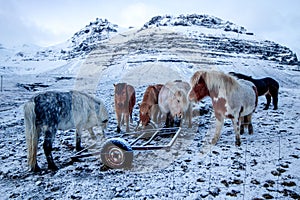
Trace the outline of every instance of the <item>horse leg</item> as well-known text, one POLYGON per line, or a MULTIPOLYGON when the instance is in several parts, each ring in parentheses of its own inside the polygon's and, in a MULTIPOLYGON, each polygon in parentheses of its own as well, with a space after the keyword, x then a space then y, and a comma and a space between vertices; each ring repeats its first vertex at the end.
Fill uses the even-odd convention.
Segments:
POLYGON ((48 165, 48 169, 55 171, 59 169, 58 168, 55 164, 53 159, 51 151, 52 151, 52 144, 54 140, 56 132, 56 130, 51 130, 53 131, 47 130, 46 129, 45 136, 43 145, 44 153, 45 153, 48 165))
POLYGON ((131 110, 131 114, 130 112, 129 117, 130 123, 133 123, 132 112, 131 110))
POLYGON ((248 132, 249 134, 253 134, 253 130, 252 119, 252 114, 250 114, 246 116, 248 123, 248 132))
POLYGON ((129 126, 129 122, 130 114, 128 113, 125 114, 126 128, 126 132, 129 132, 130 130, 129 126))
POLYGON ((96 140, 96 136, 94 132, 92 127, 88 129, 89 132, 92 139, 95 140, 96 140))
POLYGON ((156 123, 157 125, 158 121, 158 110, 157 106, 158 108, 157 104, 153 105, 152 105, 150 110, 151 114, 151 117, 152 121, 156 123))
POLYGON ((273 100, 273 104, 274 108, 272 109, 277 110, 278 108, 278 89, 272 89, 270 92, 272 96, 273 100))
POLYGON ((120 133, 121 131, 120 127, 121 125, 122 113, 118 113, 116 114, 117 120, 117 132, 120 133))
POLYGON ((188 121, 188 128, 192 128, 192 107, 190 104, 186 113, 186 117, 188 121))
POLYGON ((168 112, 166 118, 166 120, 164 128, 166 128, 173 127, 174 123, 174 121, 173 117, 172 117, 170 112, 168 112))
POLYGON ((248 123, 247 117, 245 116, 241 118, 242 120, 241 119, 240 133, 241 135, 244 134, 244 128, 248 123))
POLYGON ((241 145, 240 136, 240 126, 241 128, 240 122, 241 122, 243 117, 240 117, 239 119, 238 117, 236 121, 234 117, 232 120, 232 121, 234 128, 236 136, 236 143, 235 141, 236 146, 240 146, 241 145))
POLYGON ((268 92, 265 96, 267 101, 267 103, 264 109, 262 110, 268 110, 269 106, 271 102, 271 96, 268 92))
POLYGON ((76 151, 80 151, 84 149, 85 148, 81 147, 81 138, 82 130, 79 126, 77 129, 76 127, 76 151))
POLYGON ((211 143, 213 144, 211 145, 215 145, 217 142, 219 140, 221 131, 224 124, 224 118, 222 117, 220 117, 216 119, 216 129, 215 134, 213 138, 211 143))
POLYGON ((164 116, 160 109, 159 108, 158 106, 157 109, 157 124, 161 122, 162 121, 163 121, 164 116))

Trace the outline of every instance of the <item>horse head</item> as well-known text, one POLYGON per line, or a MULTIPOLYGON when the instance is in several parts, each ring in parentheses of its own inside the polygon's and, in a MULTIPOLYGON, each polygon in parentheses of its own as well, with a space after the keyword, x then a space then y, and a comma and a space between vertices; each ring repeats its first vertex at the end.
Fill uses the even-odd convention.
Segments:
POLYGON ((126 104, 127 106, 128 99, 127 88, 127 84, 125 83, 117 83, 119 84, 114 84, 115 90, 115 106, 120 107, 118 108, 123 108, 126 104))
POLYGON ((108 111, 107 111, 106 107, 105 107, 103 102, 100 101, 99 104, 100 105, 97 111, 97 113, 98 125, 101 126, 101 127, 103 131, 104 132, 107 128, 107 124, 109 117, 108 111))
POLYGON ((180 122, 189 106, 189 101, 187 98, 186 92, 182 90, 179 90, 175 92, 174 91, 173 98, 170 98, 169 103, 171 114, 174 118, 174 123, 179 126, 180 124, 180 122))
POLYGON ((149 123, 151 119, 150 120, 151 105, 148 104, 143 102, 143 104, 142 102, 139 106, 140 110, 140 120, 143 126, 147 126, 149 123))
POLYGON ((248 76, 240 73, 233 72, 229 72, 230 75, 234 76, 239 79, 242 79, 250 81, 253 80, 252 76, 248 76))

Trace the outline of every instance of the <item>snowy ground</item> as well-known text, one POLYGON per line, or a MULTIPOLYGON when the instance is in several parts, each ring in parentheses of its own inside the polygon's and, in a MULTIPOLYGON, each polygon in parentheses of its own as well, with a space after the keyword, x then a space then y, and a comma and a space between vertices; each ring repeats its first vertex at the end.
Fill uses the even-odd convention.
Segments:
MULTIPOLYGON (((11 72, 9 67, 0 69, 4 75, 3 84, 3 89, 1 93, 0 124, 0 199, 300 199, 300 122, 300 105, 299 72, 287 68, 279 69, 275 63, 250 60, 231 60, 235 65, 214 66, 226 72, 234 70, 260 77, 271 76, 280 82, 279 110, 263 110, 265 100, 264 96, 259 98, 259 105, 253 117, 254 134, 249 136, 246 132, 242 137, 242 146, 237 148, 234 144, 234 136, 231 122, 226 120, 220 140, 216 146, 211 146, 206 142, 214 131, 214 117, 211 111, 210 100, 206 99, 195 108, 195 113, 203 111, 201 115, 194 114, 193 123, 193 128, 189 129, 185 126, 180 136, 170 151, 163 150, 134 152, 134 160, 132 170, 108 170, 102 167, 100 158, 95 157, 82 159, 82 162, 70 163, 70 158, 75 152, 68 144, 74 144, 74 130, 59 132, 56 137, 54 155, 55 161, 61 170, 56 172, 46 171, 47 165, 42 149, 42 137, 39 146, 38 161, 42 169, 41 173, 34 174, 27 171, 26 150, 22 104, 39 91, 77 89, 87 86, 82 84, 84 77, 81 67, 89 64, 89 60, 84 61, 80 60, 60 65, 54 62, 44 63, 47 67, 59 65, 48 70, 25 74, 17 73, 18 68, 11 72), (23 88, 34 84, 37 91, 29 91, 23 88)), ((167 64, 158 61, 152 64, 146 63, 136 64, 129 66, 119 62, 114 63, 109 67, 101 69, 101 76, 97 78, 99 84, 94 88, 96 96, 104 100, 110 113, 110 120, 107 137, 115 136, 116 121, 113 109, 113 83, 120 81, 125 81, 134 85, 137 93, 137 101, 140 102, 146 86, 152 82, 163 83, 168 79, 179 79, 188 80, 194 71, 201 67, 191 65, 181 69, 178 63, 167 64), (159 75, 145 76, 145 69, 160 69, 159 75)), ((133 128, 138 120, 138 107, 135 106, 133 128)), ((86 146, 93 142, 88 137, 84 137, 86 146)), ((99 135, 98 142, 100 146, 104 142, 99 135)), ((129 55, 127 59, 131 60, 138 59, 129 55)), ((158 56, 152 53, 149 57, 158 56)), ((21 63, 17 67, 24 68, 21 63)))

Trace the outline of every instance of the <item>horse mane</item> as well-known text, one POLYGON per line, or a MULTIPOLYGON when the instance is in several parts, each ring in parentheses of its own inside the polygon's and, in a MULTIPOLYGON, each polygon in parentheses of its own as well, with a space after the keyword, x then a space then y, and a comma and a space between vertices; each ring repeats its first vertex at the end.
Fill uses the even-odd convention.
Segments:
POLYGON ((143 102, 147 101, 147 100, 151 95, 152 90, 155 94, 156 95, 159 93, 155 86, 153 85, 149 85, 151 86, 148 86, 144 94, 142 101, 143 102))
POLYGON ((191 81, 191 85, 194 86, 202 79, 203 79, 209 91, 215 90, 219 90, 219 88, 223 88, 227 91, 230 91, 234 89, 238 86, 238 83, 236 79, 232 76, 224 73, 220 71, 207 71, 201 70, 203 71, 198 71, 192 76, 191 81))

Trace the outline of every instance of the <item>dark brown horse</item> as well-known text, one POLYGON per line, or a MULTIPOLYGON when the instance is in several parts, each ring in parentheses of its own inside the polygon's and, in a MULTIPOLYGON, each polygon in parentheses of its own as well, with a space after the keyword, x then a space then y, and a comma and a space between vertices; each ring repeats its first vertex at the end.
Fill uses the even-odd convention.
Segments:
POLYGON ((264 110, 266 110, 268 109, 271 102, 271 96, 273 99, 273 104, 274 108, 272 109, 277 110, 278 108, 278 98, 279 88, 279 84, 277 81, 270 77, 266 77, 261 79, 255 79, 250 76, 247 76, 243 74, 232 72, 228 73, 238 78, 239 79, 243 79, 252 82, 256 87, 258 92, 258 96, 266 95, 267 103, 265 106, 264 110))
POLYGON ((115 109, 117 121, 118 123, 117 128, 117 132, 120 133, 121 131, 121 119, 123 123, 123 117, 125 118, 126 126, 126 132, 130 132, 129 125, 129 116, 132 121, 132 116, 133 108, 136 102, 135 92, 134 87, 126 83, 117 83, 119 84, 114 84, 115 90, 114 100, 115 104, 115 109))
POLYGON ((152 120, 157 123, 158 120, 157 119, 159 111, 158 103, 158 99, 159 93, 161 89, 164 86, 161 84, 156 84, 158 85, 154 85, 148 86, 144 94, 143 99, 140 105, 139 104, 140 112, 140 122, 144 127, 148 125, 150 121, 151 120, 152 120))

